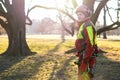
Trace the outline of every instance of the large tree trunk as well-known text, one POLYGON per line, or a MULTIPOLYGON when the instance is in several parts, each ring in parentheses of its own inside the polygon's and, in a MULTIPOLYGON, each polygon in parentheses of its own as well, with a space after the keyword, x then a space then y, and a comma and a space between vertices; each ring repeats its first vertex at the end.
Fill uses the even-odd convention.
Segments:
POLYGON ((94 9, 94 6, 95 0, 83 0, 83 4, 88 6, 91 10, 93 13, 94 9))
MULTIPOLYGON (((92 20, 93 24, 96 24, 98 18, 102 8, 104 7, 109 0, 102 0, 99 4, 97 8, 94 12, 91 20, 92 20)), ((92 5, 94 5, 93 3, 92 5)))
POLYGON ((24 4, 24 0, 13 0, 12 7, 13 12, 11 12, 11 15, 7 17, 8 23, 8 28, 4 29, 7 31, 9 42, 9 44, 7 50, 3 53, 7 55, 12 55, 16 56, 21 55, 26 55, 31 54, 31 52, 27 44, 25 34, 25 29, 26 31, 25 26, 25 19, 24 4))

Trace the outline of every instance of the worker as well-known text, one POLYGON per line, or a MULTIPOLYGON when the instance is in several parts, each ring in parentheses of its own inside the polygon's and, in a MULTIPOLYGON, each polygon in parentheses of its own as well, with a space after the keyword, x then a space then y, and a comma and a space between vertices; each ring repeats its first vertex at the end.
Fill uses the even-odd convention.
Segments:
POLYGON ((94 77, 93 70, 96 60, 96 53, 98 53, 97 43, 96 36, 97 34, 93 24, 91 20, 90 19, 92 15, 92 11, 85 5, 80 5, 82 6, 77 7, 76 11, 77 19, 78 17, 77 24, 78 24, 77 31, 78 29, 77 34, 77 38, 75 42, 75 46, 77 51, 76 54, 76 55, 78 58, 78 80, 90 80, 94 77))

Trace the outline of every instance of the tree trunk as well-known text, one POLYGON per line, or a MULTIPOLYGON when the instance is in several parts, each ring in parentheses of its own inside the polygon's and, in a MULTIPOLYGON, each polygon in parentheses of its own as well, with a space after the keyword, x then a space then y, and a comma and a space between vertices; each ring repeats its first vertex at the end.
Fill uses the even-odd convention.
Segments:
POLYGON ((20 29, 22 30, 19 30, 16 32, 17 31, 13 31, 11 35, 10 31, 8 34, 9 44, 7 50, 4 52, 6 56, 7 55, 14 56, 12 55, 16 56, 23 55, 27 55, 31 54, 31 52, 28 46, 26 41, 25 34, 23 33, 25 33, 24 29, 20 29))
POLYGON ((7 50, 3 53, 6 55, 16 56, 21 55, 27 55, 31 54, 31 52, 27 44, 25 34, 25 29, 26 31, 25 24, 25 19, 24 4, 24 0, 13 0, 12 7, 13 12, 11 12, 11 15, 7 17, 9 27, 8 25, 8 29, 7 27, 6 29, 8 35, 9 43, 7 50))
MULTIPOLYGON (((104 6, 104 17, 103 15, 104 23, 104 28, 106 25, 106 10, 104 6)), ((103 32, 103 39, 107 39, 107 37, 106 32, 103 32)))
POLYGON ((83 4, 89 7, 92 12, 94 12, 94 6, 95 0, 83 0, 83 4))
POLYGON ((107 37, 106 32, 103 32, 103 39, 107 39, 107 37))

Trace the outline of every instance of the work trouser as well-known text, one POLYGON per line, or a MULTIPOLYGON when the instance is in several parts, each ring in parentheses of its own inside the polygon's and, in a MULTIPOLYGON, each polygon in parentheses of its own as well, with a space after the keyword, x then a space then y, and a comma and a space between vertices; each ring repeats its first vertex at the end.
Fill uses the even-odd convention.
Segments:
POLYGON ((82 72, 81 72, 79 68, 80 68, 81 63, 84 58, 84 54, 83 56, 84 52, 82 52, 79 58, 79 62, 80 60, 78 67, 78 80, 92 80, 92 78, 89 74, 89 68, 93 68, 96 61, 96 55, 95 57, 93 52, 93 54, 90 58, 88 62, 87 63, 87 67, 86 71, 82 72))
MULTIPOLYGON (((97 54, 95 53, 94 52, 87 63, 88 63, 88 68, 93 68, 96 61, 97 54)), ((84 51, 80 53, 79 54, 79 62, 78 66, 80 66, 81 63, 84 58, 84 51)))

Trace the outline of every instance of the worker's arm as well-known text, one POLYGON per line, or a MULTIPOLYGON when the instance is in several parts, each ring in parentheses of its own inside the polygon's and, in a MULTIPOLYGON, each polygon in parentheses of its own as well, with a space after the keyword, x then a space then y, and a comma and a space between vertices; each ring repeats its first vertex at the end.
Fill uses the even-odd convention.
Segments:
POLYGON ((84 55, 84 61, 87 62, 88 62, 94 51, 93 40, 93 36, 94 34, 92 26, 89 26, 87 27, 83 30, 83 34, 85 39, 86 45, 87 43, 84 55))
POLYGON ((83 32, 84 38, 86 42, 87 46, 86 44, 86 47, 83 58, 82 63, 81 61, 80 71, 86 71, 88 66, 88 62, 90 58, 91 57, 94 50, 94 48, 92 44, 90 43, 93 41, 90 41, 94 39, 92 39, 93 37, 92 38, 93 32, 94 31, 89 29, 93 29, 89 27, 88 29, 88 27, 84 29, 83 32), (89 30, 89 31, 88 32, 88 30, 89 30))

